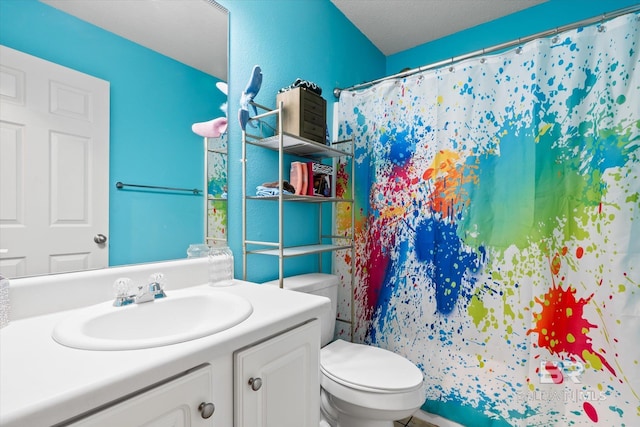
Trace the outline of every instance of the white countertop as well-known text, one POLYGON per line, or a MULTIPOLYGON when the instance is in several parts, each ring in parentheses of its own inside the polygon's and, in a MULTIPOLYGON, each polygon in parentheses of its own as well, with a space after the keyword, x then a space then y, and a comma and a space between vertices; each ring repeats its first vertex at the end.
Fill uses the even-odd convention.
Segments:
POLYGON ((0 330, 0 423, 3 427, 50 426, 149 386, 265 338, 318 317, 330 308, 329 300, 321 297, 238 281, 236 285, 220 288, 202 285, 184 289, 196 292, 229 292, 246 298, 253 304, 253 313, 243 322, 229 329, 210 336, 182 343, 148 349, 119 351, 95 351, 70 348, 57 343, 50 337, 56 322, 76 311, 69 310, 15 320, 0 330))

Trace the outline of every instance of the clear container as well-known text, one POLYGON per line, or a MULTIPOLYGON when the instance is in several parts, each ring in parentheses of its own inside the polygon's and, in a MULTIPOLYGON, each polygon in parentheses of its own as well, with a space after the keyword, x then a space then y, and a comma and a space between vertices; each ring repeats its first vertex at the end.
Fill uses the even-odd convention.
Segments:
POLYGON ((209 247, 205 244, 190 244, 187 250, 187 257, 190 258, 195 258, 204 257, 208 256, 209 251, 209 247))
POLYGON ((234 259, 233 254, 229 247, 225 246, 214 246, 209 249, 209 285, 214 286, 228 286, 233 284, 234 274, 234 259))

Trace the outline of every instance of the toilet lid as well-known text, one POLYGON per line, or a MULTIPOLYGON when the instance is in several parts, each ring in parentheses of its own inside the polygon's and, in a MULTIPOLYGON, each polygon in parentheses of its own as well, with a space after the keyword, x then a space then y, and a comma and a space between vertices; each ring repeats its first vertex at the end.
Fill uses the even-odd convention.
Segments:
POLYGON ((342 340, 337 340, 321 349, 321 371, 330 378, 344 385, 361 389, 372 389, 382 391, 394 392, 412 390, 422 385, 423 377, 422 372, 411 362, 403 357, 385 349, 347 342, 342 340))

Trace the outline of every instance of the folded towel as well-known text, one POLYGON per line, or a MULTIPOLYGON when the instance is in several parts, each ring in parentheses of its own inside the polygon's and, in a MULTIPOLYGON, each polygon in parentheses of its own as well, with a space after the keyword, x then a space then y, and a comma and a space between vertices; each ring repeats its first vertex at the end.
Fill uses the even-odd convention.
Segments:
MULTIPOLYGON (((256 195, 262 197, 272 196, 276 196, 280 193, 280 189, 279 188, 275 188, 262 186, 257 186, 256 189, 256 195)), ((290 192, 285 189, 282 194, 295 194, 290 192)))
MULTIPOLYGON (((286 192, 295 193, 295 189, 287 180, 283 181, 283 187, 286 192)), ((273 188, 277 188, 281 187, 279 186, 277 181, 272 182, 263 183, 262 186, 264 187, 273 188)))
POLYGON ((292 84, 279 90, 278 93, 281 93, 300 87, 315 93, 320 96, 322 95, 322 88, 317 85, 316 83, 298 78, 292 83, 292 84))

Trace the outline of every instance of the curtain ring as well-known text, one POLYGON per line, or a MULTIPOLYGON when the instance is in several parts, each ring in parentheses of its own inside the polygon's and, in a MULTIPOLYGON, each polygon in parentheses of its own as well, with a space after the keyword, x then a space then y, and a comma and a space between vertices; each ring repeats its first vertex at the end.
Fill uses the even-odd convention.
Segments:
POLYGON ((607 29, 606 28, 604 24, 606 18, 606 14, 603 14, 600 23, 600 25, 598 25, 597 30, 599 32, 603 32, 607 29))

